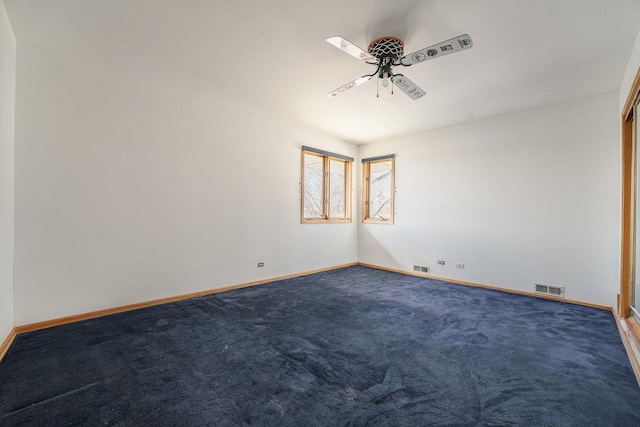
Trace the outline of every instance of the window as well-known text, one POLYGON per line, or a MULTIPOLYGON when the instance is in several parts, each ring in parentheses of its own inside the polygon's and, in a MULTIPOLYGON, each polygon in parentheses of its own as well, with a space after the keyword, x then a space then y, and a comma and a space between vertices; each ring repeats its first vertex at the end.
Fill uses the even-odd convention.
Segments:
MULTIPOLYGON (((620 286, 620 292, 618 300, 618 313, 621 319, 621 323, 626 332, 623 336, 628 339, 630 345, 640 348, 640 204, 640 146, 640 67, 633 82, 622 112, 622 218, 620 286)), ((632 351, 628 351, 633 365, 636 361, 632 351)))
POLYGON ((632 328, 640 332, 640 140, 639 135, 640 129, 640 70, 639 68, 623 109, 622 120, 622 169, 623 173, 622 198, 622 235, 621 280, 620 297, 618 301, 618 312, 623 319, 627 318, 632 328))
POLYGON ((362 160, 363 166, 363 222, 393 224, 394 220, 394 196, 395 192, 394 175, 394 171, 395 155, 387 155, 362 160))
POLYGON ((304 146, 302 152, 302 181, 301 185, 302 217, 302 223, 351 222, 351 170, 353 158, 304 146))

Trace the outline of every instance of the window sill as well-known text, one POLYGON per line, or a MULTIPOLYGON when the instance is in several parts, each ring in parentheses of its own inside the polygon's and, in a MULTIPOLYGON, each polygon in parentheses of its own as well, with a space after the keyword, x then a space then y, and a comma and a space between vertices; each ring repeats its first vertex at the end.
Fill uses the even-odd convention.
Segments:
POLYGON ((300 222, 303 224, 321 224, 340 223, 350 223, 353 221, 350 219, 304 219, 300 222))
POLYGON ((395 221, 391 220, 380 220, 370 219, 366 219, 362 221, 363 223, 374 224, 393 225, 395 221))

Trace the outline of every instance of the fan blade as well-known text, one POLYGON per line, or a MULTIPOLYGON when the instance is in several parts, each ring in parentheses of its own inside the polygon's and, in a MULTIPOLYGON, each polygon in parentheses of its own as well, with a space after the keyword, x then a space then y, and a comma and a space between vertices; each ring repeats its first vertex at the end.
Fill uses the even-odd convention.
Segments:
POLYGON ((368 81, 373 77, 371 76, 364 76, 362 77, 350 82, 343 86, 327 94, 327 97, 334 97, 340 93, 341 93, 347 90, 360 85, 368 81))
POLYGON ((418 99, 425 95, 425 91, 420 88, 414 83, 403 75, 398 74, 392 77, 392 82, 402 91, 407 95, 414 100, 418 99))
POLYGON ((439 43, 406 55, 400 59, 400 63, 405 66, 407 66, 423 62, 427 60, 433 59, 444 56, 464 50, 469 49, 474 45, 469 35, 464 34, 459 36, 439 43))
POLYGON ((327 42, 331 44, 345 52, 357 58, 366 62, 371 62, 376 63, 376 58, 371 55, 352 43, 345 39, 339 36, 334 36, 326 39, 327 42))

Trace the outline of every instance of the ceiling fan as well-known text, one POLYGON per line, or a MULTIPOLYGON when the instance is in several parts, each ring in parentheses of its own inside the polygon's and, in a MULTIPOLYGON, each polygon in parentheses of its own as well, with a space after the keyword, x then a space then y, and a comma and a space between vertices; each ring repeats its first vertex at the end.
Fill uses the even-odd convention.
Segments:
POLYGON ((382 81, 382 87, 389 87, 389 81, 415 101, 425 95, 425 91, 402 74, 394 73, 393 67, 400 66, 409 66, 465 50, 469 49, 474 45, 469 35, 464 34, 459 36, 422 49, 404 56, 404 43, 401 39, 394 37, 384 37, 376 39, 370 43, 366 52, 362 49, 340 36, 328 37, 326 41, 345 52, 367 63, 376 67, 375 72, 356 79, 327 94, 328 97, 333 97, 347 90, 365 83, 375 76, 382 81))

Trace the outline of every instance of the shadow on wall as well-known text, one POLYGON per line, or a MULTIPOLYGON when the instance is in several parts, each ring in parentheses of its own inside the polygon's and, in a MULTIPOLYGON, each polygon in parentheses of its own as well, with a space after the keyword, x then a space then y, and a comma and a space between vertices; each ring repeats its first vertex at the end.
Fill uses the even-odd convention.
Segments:
POLYGON ((366 263, 393 268, 403 269, 403 264, 400 259, 396 258, 392 249, 384 245, 376 236, 375 234, 388 232, 391 230, 385 230, 390 226, 382 225, 372 226, 376 232, 372 232, 367 225, 361 225, 359 233, 359 261, 366 263), (379 227, 385 228, 379 230, 379 227))

